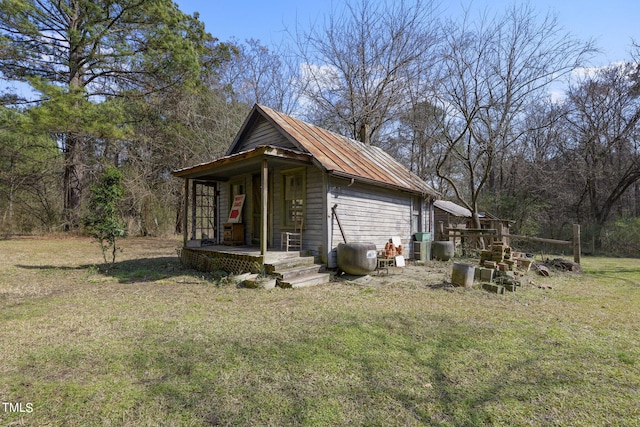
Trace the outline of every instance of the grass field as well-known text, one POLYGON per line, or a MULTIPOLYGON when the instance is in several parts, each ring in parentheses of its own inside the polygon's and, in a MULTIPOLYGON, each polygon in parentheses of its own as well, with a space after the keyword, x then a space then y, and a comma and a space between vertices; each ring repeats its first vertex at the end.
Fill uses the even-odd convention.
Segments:
POLYGON ((546 279, 532 274, 518 292, 500 296, 478 289, 459 289, 443 285, 450 264, 434 263, 366 283, 334 282, 325 286, 293 290, 256 290, 239 288, 230 280, 183 269, 176 259, 177 240, 127 239, 115 267, 106 273, 96 266, 102 261, 98 246, 86 239, 1 239, 0 245, 0 425, 65 426, 349 425, 520 426, 640 426, 640 259, 585 258, 583 275, 560 273, 546 279))

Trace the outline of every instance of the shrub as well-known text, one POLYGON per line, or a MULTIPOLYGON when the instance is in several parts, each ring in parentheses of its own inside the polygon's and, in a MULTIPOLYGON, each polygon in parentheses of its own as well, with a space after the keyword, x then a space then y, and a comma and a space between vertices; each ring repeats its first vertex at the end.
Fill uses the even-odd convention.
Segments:
POLYGON ((123 176, 121 172, 113 167, 106 169, 100 178, 97 185, 92 185, 90 189, 91 193, 89 204, 90 213, 84 219, 84 225, 90 236, 94 238, 100 245, 105 263, 107 263, 107 253, 111 250, 111 264, 115 264, 116 254, 119 249, 117 246, 117 239, 126 236, 126 224, 119 211, 118 203, 124 199, 124 188, 122 184, 123 176))

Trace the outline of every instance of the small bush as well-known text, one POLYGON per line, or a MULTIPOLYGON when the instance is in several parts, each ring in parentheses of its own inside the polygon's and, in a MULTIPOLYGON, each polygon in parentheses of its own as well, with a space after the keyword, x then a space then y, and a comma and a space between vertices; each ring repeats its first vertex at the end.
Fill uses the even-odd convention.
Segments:
POLYGON ((122 201, 124 197, 124 188, 122 184, 123 176, 121 172, 115 168, 111 167, 106 169, 100 179, 98 184, 91 186, 91 194, 89 204, 90 213, 84 219, 84 224, 86 229, 89 233, 100 245, 105 263, 107 263, 107 253, 111 250, 111 264, 115 264, 116 254, 119 249, 116 243, 118 238, 126 237, 126 223, 122 218, 117 204, 122 201))

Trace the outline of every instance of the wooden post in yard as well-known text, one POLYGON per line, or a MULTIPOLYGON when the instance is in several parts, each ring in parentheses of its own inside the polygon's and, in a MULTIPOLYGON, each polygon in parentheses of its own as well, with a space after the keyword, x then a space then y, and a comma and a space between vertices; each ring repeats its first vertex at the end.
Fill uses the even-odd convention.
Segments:
POLYGON ((501 221, 497 221, 497 231, 498 235, 496 239, 497 240, 501 242, 501 244, 509 245, 509 243, 508 239, 505 235, 505 229, 504 225, 501 221))
MULTIPOLYGON (((444 222, 442 221, 438 221, 438 234, 437 239, 443 241, 441 240, 445 240, 444 236, 444 222)), ((446 240, 449 240, 448 237, 446 240)))
POLYGON ((581 251, 580 230, 580 225, 578 224, 573 224, 573 245, 574 261, 575 263, 580 264, 581 251))

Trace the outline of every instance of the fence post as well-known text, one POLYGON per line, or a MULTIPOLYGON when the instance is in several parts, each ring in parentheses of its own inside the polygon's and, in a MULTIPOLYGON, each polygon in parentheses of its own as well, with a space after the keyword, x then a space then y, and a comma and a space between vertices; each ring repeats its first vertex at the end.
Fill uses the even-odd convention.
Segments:
POLYGON ((575 263, 580 264, 581 249, 580 232, 580 225, 578 224, 573 224, 573 247, 574 261, 575 263))

